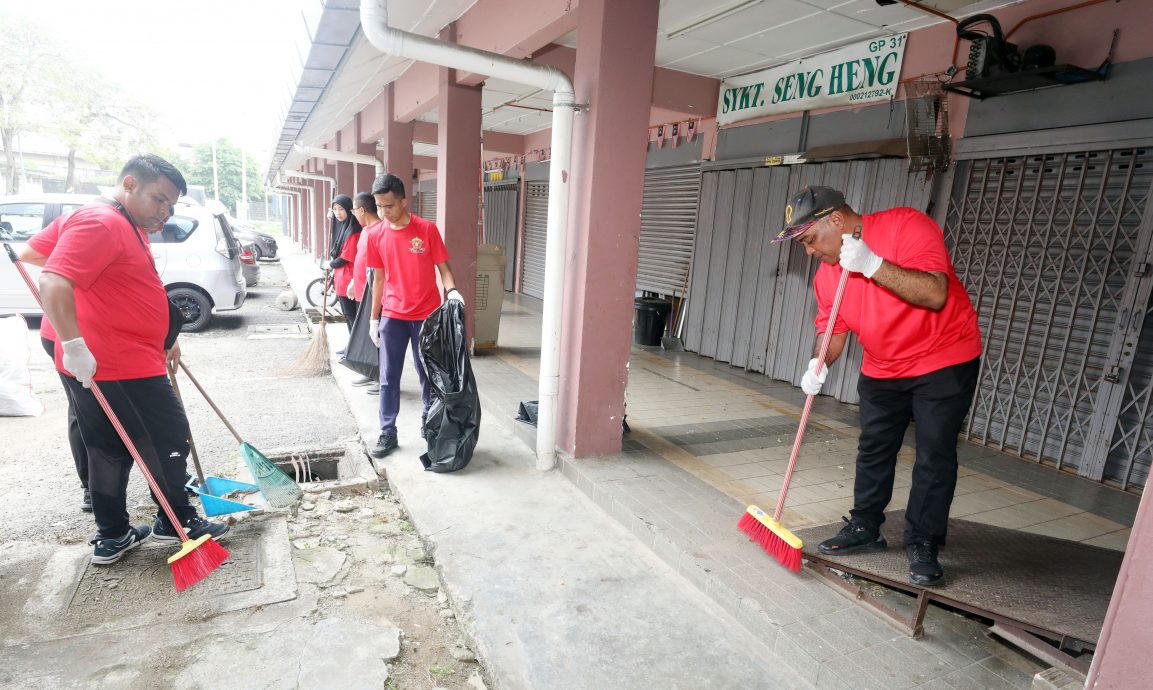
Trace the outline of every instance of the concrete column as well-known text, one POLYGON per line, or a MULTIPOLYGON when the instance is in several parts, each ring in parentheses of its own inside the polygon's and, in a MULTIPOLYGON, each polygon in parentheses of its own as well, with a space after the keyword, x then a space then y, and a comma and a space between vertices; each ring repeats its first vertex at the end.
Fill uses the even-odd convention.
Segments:
POLYGON ((327 252, 327 227, 325 222, 326 216, 326 204, 325 183, 315 180, 310 180, 306 182, 313 190, 313 196, 314 202, 312 214, 313 218, 313 238, 312 251, 314 258, 320 259, 325 257, 327 252))
MULTIPOLYGON (((355 152, 361 155, 377 156, 376 138, 372 138, 364 142, 365 127, 363 121, 363 112, 355 116, 356 146, 355 152)), ((375 166, 355 164, 355 193, 371 193, 372 183, 376 174, 375 166)))
POLYGON ((627 367, 629 361, 645 156, 659 3, 652 0, 582 0, 579 13, 574 84, 578 100, 590 102, 590 110, 575 118, 570 213, 557 431, 558 447, 575 457, 618 453, 621 449, 627 367))
POLYGON ((343 194, 351 197, 355 196, 357 189, 357 179, 355 173, 355 163, 340 161, 335 163, 335 168, 336 188, 334 196, 338 194, 343 194))
POLYGON ((386 171, 400 178, 405 183, 406 193, 410 200, 414 198, 414 190, 411 185, 413 165, 413 155, 412 150, 414 125, 411 121, 402 123, 395 120, 395 83, 390 83, 382 93, 385 124, 383 159, 386 171))
MULTIPOLYGON (((466 304, 466 328, 471 338, 473 334, 478 224, 478 202, 481 155, 481 87, 457 85, 455 70, 440 67, 438 102, 438 162, 437 185, 438 205, 436 223, 444 235, 457 288, 461 292, 466 304)), ((454 40, 455 28, 449 27, 441 36, 447 40, 454 40)))

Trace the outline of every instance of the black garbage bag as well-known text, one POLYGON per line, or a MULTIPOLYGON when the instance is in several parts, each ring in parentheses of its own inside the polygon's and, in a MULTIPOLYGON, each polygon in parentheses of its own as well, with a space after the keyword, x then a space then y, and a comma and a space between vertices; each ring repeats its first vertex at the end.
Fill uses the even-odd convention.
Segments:
POLYGON ((431 391, 431 400, 425 426, 425 434, 428 450, 420 459, 426 470, 441 473, 460 470, 468 464, 478 440, 481 417, 480 401, 468 351, 463 307, 458 301, 447 301, 424 321, 420 337, 421 352, 431 391))
POLYGON ((516 421, 523 422, 535 427, 537 424, 538 410, 539 406, 538 401, 523 401, 519 403, 517 416, 515 418, 516 421))
POLYGON ((374 380, 379 380, 379 348, 372 342, 369 332, 371 316, 372 284, 371 274, 366 282, 365 290, 350 333, 349 340, 345 353, 340 360, 340 363, 355 372, 374 380))

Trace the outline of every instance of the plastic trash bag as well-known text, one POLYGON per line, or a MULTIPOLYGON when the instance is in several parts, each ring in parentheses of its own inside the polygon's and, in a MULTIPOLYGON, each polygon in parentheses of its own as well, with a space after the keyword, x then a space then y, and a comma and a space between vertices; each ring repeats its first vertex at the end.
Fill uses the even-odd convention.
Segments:
POLYGON ((519 403, 518 410, 515 420, 526 423, 532 426, 537 426, 538 409, 539 407, 538 401, 523 401, 519 403))
POLYGON ((43 411, 43 406, 32 394, 30 361, 30 351, 28 343, 28 326, 23 317, 17 316, 0 317, 0 416, 39 416, 43 411))
POLYGON ((426 470, 436 472, 452 472, 464 468, 469 462, 478 440, 481 417, 480 401, 468 351, 463 308, 458 301, 447 301, 424 321, 420 337, 420 348, 431 391, 431 400, 424 430, 428 451, 419 458, 426 470))
POLYGON ((379 348, 372 342, 369 332, 371 316, 372 284, 371 274, 366 283, 365 290, 350 332, 349 341, 345 349, 345 353, 340 360, 340 364, 363 376, 379 381, 379 348))

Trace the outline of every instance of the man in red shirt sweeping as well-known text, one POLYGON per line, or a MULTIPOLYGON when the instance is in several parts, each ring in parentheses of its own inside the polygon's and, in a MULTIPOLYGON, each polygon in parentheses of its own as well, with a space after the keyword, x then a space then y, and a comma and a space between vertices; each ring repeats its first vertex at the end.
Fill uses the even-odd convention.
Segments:
POLYGON ((805 187, 787 203, 784 228, 775 241, 795 239, 803 244, 807 253, 823 261, 815 276, 817 344, 800 387, 809 395, 818 394, 827 374, 827 366, 817 375, 817 354, 842 271, 850 272, 828 351, 826 366, 836 360, 843 350, 849 330, 855 333, 865 352, 858 389, 860 400, 860 433, 854 489, 854 506, 840 533, 818 545, 820 553, 835 556, 886 549, 888 543, 879 531, 892 495, 897 455, 910 420, 916 420, 916 455, 906 514, 905 543, 912 583, 928 587, 942 583, 944 576, 938 557, 938 546, 945 544, 948 517, 957 479, 957 438, 972 401, 978 377, 982 345, 975 312, 965 289, 956 276, 940 229, 926 214, 911 208, 896 208, 862 216, 847 205, 842 193, 826 186, 805 187))
POLYGON ((380 437, 375 447, 370 450, 372 457, 383 458, 398 447, 396 424, 400 402, 399 385, 407 347, 411 349, 422 392, 422 432, 430 401, 430 390, 421 359, 419 337, 423 321, 442 304, 441 292, 435 279, 438 270, 448 299, 463 302, 463 298, 457 290, 442 237, 435 224, 410 213, 403 182, 394 175, 384 174, 375 178, 372 191, 380 217, 385 220, 367 241, 367 265, 374 270, 371 311, 370 334, 380 350, 380 437))
POLYGON ((166 342, 170 324, 169 303, 149 249, 147 233, 164 225, 186 185, 178 169, 154 154, 133 157, 122 170, 112 198, 98 200, 77 210, 65 220, 55 237, 36 235, 28 245, 45 259, 40 284, 45 313, 56 329, 55 359, 77 411, 82 438, 88 454, 88 482, 97 529, 92 563, 109 565, 148 538, 179 544, 178 529, 195 539, 207 534, 218 540, 230 528, 200 518, 184 490, 189 431, 187 419, 166 375, 166 361, 179 362, 179 344, 166 342), (95 380, 147 464, 182 525, 172 525, 165 514, 158 515, 153 525, 131 526, 126 506, 126 490, 133 459, 90 389, 95 380))

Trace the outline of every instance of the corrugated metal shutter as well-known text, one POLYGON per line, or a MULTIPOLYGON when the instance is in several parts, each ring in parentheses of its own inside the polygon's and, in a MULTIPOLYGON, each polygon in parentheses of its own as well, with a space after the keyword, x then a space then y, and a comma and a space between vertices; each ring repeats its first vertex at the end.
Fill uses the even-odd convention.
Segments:
POLYGON ((699 164, 648 169, 645 174, 637 273, 637 290, 656 292, 663 295, 681 296, 684 291, 692 254, 694 230, 696 226, 701 173, 699 164))
POLYGON ((1153 148, 1117 150, 1067 151, 962 160, 955 171, 945 227, 959 277, 966 285, 977 309, 984 343, 981 379, 965 433, 972 439, 1004 451, 1076 469, 1085 476, 1143 483, 1148 471, 1152 435, 1148 425, 1151 368, 1150 336, 1140 332, 1149 310, 1150 195, 1153 184, 1153 148))
POLYGON ((420 207, 419 216, 434 223, 437 223, 437 193, 435 185, 430 188, 422 191, 420 194, 420 207))
POLYGON ((518 184, 514 182, 487 186, 484 190, 484 221, 485 241, 490 244, 501 245, 505 258, 504 287, 505 291, 513 291, 515 282, 516 240, 518 205, 518 184))
POLYGON ((549 184, 545 183, 530 183, 526 185, 525 230, 522 271, 522 292, 527 295, 542 299, 544 295, 544 283, 549 184))
MULTIPOLYGON (((866 212, 900 206, 926 209, 932 185, 921 177, 908 174, 906 160, 878 160, 705 171, 702 178, 699 230, 697 234, 684 336, 685 349, 798 385, 814 346, 816 305, 811 282, 818 265, 797 242, 777 243, 770 241, 780 229, 788 195, 806 184, 822 184, 842 189, 851 205, 866 212)), ((851 335, 842 355, 831 371, 823 392, 845 402, 857 402, 856 386, 863 352, 851 335)))

